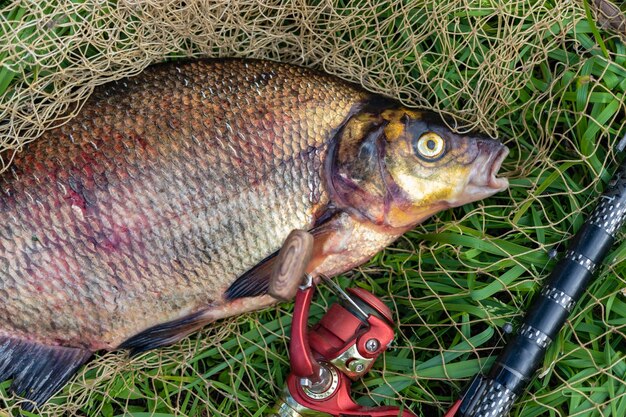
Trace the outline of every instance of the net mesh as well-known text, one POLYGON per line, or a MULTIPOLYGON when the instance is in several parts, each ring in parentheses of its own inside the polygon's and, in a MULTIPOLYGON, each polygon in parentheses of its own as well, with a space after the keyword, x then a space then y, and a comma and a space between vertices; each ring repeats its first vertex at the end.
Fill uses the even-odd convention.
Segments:
MULTIPOLYGON (((399 323, 395 345, 353 389, 362 405, 400 404, 422 415, 440 415, 452 402, 470 377, 489 364, 506 339, 501 326, 518 319, 554 263, 549 251, 563 252, 567 239, 579 227, 615 164, 612 143, 623 127, 626 50, 618 35, 596 29, 594 11, 581 2, 520 0, 320 1, 243 0, 237 1, 76 0, 71 2, 15 0, 4 4, 0 17, 0 148, 2 168, 6 168, 17 150, 47 129, 71 119, 96 85, 137 73, 153 62, 189 56, 239 56, 271 59, 319 68, 405 102, 455 116, 457 131, 477 129, 503 139, 513 150, 505 165, 511 180, 511 189, 488 200, 446 212, 409 233, 369 263, 339 278, 342 286, 359 285, 376 293, 391 307, 399 323)), ((167 415, 258 416, 278 398, 288 370, 287 343, 291 306, 286 304, 273 309, 220 322, 174 346, 129 359, 125 353, 103 353, 38 413, 42 415, 162 416, 167 415)), ((626 363, 622 360, 626 329, 625 271, 626 245, 620 245, 610 254, 608 265, 596 279, 547 355, 539 376, 514 410, 514 416, 622 416, 626 414, 626 363)), ((312 311, 313 322, 334 299, 323 288, 312 311)), ((5 383, 0 388, 8 414, 17 409, 5 383)))

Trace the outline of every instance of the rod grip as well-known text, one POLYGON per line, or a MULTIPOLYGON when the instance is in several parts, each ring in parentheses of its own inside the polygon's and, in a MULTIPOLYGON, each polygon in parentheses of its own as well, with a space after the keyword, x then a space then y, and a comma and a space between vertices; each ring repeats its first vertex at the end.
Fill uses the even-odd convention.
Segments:
POLYGON ((518 396, 512 391, 508 389, 503 385, 494 380, 478 374, 471 383, 467 393, 473 401, 463 401, 458 411, 459 415, 478 417, 503 417, 507 416, 515 401, 518 396))

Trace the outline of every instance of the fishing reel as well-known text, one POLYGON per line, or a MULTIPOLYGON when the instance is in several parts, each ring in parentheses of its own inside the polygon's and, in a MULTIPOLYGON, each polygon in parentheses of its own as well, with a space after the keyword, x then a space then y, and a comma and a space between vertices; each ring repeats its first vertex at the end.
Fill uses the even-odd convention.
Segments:
POLYGON ((282 397, 271 413, 278 417, 325 417, 334 416, 385 417, 416 417, 412 412, 395 407, 365 407, 358 404, 351 398, 351 384, 367 373, 380 354, 387 348, 394 338, 393 321, 390 309, 379 299, 369 292, 359 288, 350 288, 345 292, 331 280, 325 279, 326 283, 338 296, 339 302, 332 305, 318 323, 308 329, 309 309, 316 287, 308 275, 306 284, 300 287, 296 294, 289 353, 291 368, 282 397))

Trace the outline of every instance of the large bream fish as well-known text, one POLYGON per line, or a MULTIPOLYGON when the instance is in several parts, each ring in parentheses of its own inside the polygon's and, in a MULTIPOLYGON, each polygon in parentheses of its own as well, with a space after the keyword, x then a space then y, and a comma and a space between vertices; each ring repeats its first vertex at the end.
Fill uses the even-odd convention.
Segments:
POLYGON ((159 64, 134 77, 98 88, 77 117, 26 147, 0 181, 0 380, 13 379, 13 391, 38 403, 47 400, 96 350, 124 348, 137 352, 172 343, 209 322, 271 305, 275 300, 266 293, 274 255, 292 229, 310 230, 314 238, 314 253, 307 272, 332 276, 360 265, 399 236, 438 211, 487 197, 508 187, 506 179, 495 177, 508 149, 491 139, 454 134, 431 114, 405 108, 396 101, 378 96, 338 79, 308 69, 270 62, 232 59, 159 64))

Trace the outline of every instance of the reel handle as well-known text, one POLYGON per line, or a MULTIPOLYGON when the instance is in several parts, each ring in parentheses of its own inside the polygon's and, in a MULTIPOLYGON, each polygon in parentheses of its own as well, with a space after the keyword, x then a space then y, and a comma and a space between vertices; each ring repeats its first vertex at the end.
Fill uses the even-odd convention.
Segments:
POLYGON ((305 276, 306 270, 312 256, 314 239, 312 235, 305 231, 295 229, 287 237, 277 256, 274 268, 270 277, 268 292, 271 296, 281 301, 291 301, 297 293, 298 287, 301 283, 301 277, 305 276))

